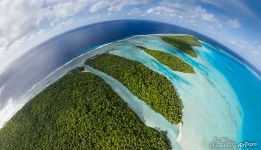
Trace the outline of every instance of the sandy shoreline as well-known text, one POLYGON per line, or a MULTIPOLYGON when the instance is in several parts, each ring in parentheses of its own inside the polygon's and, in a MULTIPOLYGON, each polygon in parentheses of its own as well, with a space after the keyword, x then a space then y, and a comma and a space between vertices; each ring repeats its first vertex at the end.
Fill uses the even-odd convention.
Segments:
MULTIPOLYGON (((205 137, 208 134, 212 135, 219 134, 215 132, 211 133, 208 133, 212 127, 216 123, 219 121, 212 120, 208 120, 209 116, 205 116, 201 114, 203 111, 197 114, 199 118, 204 116, 204 119, 200 120, 195 120, 195 112, 193 115, 193 111, 196 107, 195 102, 191 103, 195 98, 202 99, 201 101, 204 108, 208 110, 209 105, 207 105, 208 101, 205 101, 207 95, 204 91, 200 90, 201 86, 192 86, 182 83, 176 79, 172 81, 175 82, 182 100, 184 104, 184 123, 178 124, 178 134, 176 137, 177 142, 184 148, 190 148, 186 146, 192 146, 196 147, 195 149, 207 148, 208 143, 210 139, 205 137), (187 93, 190 89, 193 91, 189 97, 187 93), (199 121, 210 122, 209 124, 203 124, 199 121), (204 132, 204 136, 200 135, 201 131, 204 132), (198 90, 193 90, 195 88, 198 90)), ((4 118, 1 118, 0 123, 0 127, 14 115, 23 105, 40 92, 45 88, 56 81, 63 76, 69 71, 74 68, 83 64, 85 60, 96 55, 109 51, 114 48, 114 45, 123 41, 131 41, 137 38, 149 37, 151 35, 140 35, 136 36, 133 36, 129 38, 102 45, 95 49, 77 57, 58 68, 43 80, 39 82, 30 89, 23 97, 22 103, 18 104, 12 104, 12 100, 9 105, 0 111, 0 115, 7 114, 4 118)), ((170 71, 168 75, 176 74, 179 77, 189 80, 190 84, 195 85, 203 85, 206 87, 210 87, 209 83, 205 81, 201 75, 190 76, 180 73, 170 71)), ((211 112, 209 109, 208 115, 217 117, 216 120, 222 116, 216 116, 215 114, 211 114, 211 112)), ((209 88, 213 91, 212 95, 215 95, 220 98, 220 97, 213 88, 209 88)), ((215 97, 212 98, 213 103, 210 105, 216 106, 215 97)), ((153 37, 164 34, 152 34, 152 38, 153 37)), ((218 103, 218 106, 222 106, 224 104, 218 103)), ((221 129, 221 123, 219 122, 219 128, 221 129)), ((224 132, 229 131, 227 128, 224 132)), ((226 120, 224 121, 228 122, 231 120, 226 120)), ((158 69, 155 67, 154 71, 158 69)), ((150 45, 152 49, 153 45, 150 45)), ((155 48, 161 48, 159 46, 155 48)), ((225 109, 224 112, 228 112, 225 109)), ((214 119, 213 117, 209 119, 214 119)), ((187 63, 194 62, 192 61, 187 63)), ((219 85, 222 87, 223 85, 219 85)))

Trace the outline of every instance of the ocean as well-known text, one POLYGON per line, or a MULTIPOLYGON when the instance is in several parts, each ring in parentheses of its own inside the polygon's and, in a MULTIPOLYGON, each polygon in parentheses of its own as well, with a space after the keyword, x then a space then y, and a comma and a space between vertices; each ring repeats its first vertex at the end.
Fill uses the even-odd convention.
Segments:
MULTIPOLYGON (((241 114, 243 121, 240 139, 242 142, 247 141, 261 143, 261 121, 259 116, 261 113, 261 86, 260 73, 256 71, 252 66, 248 65, 247 61, 243 60, 229 49, 216 41, 198 33, 184 28, 173 25, 158 22, 139 20, 117 20, 98 23, 82 27, 59 35, 47 41, 32 49, 12 63, 0 76, 0 118, 9 118, 27 101, 23 99, 23 95, 36 84, 41 81, 57 69, 75 58, 92 50, 104 44, 131 37, 136 35, 159 34, 169 33, 176 34, 190 34, 199 38, 202 42, 207 51, 202 50, 201 48, 195 47, 194 49, 200 52, 200 55, 209 65, 214 66, 216 72, 220 73, 229 84, 233 90, 242 110, 242 114, 241 114)), ((200 68, 199 66, 198 71, 211 80, 216 80, 208 73, 213 73, 200 68)), ((196 68, 198 62, 185 57, 183 59, 194 66, 196 68)))

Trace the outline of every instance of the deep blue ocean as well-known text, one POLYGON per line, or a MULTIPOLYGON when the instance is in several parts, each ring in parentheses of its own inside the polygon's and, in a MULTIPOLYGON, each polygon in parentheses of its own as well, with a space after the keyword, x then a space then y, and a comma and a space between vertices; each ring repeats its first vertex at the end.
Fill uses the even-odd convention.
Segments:
POLYGON ((217 61, 212 62, 228 80, 233 87, 238 97, 244 113, 243 132, 243 141, 254 141, 260 143, 261 141, 261 121, 260 117, 261 113, 261 88, 260 73, 256 72, 254 73, 250 70, 257 70, 254 68, 250 69, 244 64, 248 64, 247 61, 238 62, 239 57, 234 54, 227 48, 216 41, 198 33, 184 28, 173 25, 158 22, 137 20, 119 20, 117 21, 111 21, 93 24, 76 29, 57 36, 32 49, 21 57, 14 61, 7 70, 0 75, 0 87, 3 87, 2 92, 0 95, 0 110, 4 107, 8 99, 12 98, 14 102, 18 101, 20 97, 24 94, 38 82, 42 80, 56 69, 76 57, 89 51, 94 49, 99 46, 107 43, 122 39, 136 35, 157 34, 163 33, 186 34, 194 35, 201 40, 211 44, 213 46, 217 47, 220 51, 215 50, 213 54, 217 61), (227 66, 233 67, 234 73, 231 73, 227 66), (233 56, 229 58, 222 50, 223 50, 233 56))

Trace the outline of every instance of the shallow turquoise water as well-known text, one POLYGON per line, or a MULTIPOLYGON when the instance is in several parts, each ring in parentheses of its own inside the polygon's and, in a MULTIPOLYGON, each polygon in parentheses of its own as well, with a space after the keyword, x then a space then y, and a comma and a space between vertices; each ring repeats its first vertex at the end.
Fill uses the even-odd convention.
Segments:
POLYGON ((210 63, 214 66, 226 77, 228 81, 231 85, 236 93, 244 113, 242 131, 242 141, 252 141, 260 143, 261 141, 261 122, 260 118, 261 110, 261 81, 259 76, 253 72, 248 67, 241 63, 231 56, 229 56, 222 51, 217 49, 206 43, 203 45, 208 48, 212 52, 211 56, 206 53, 201 53, 208 61, 210 63))
POLYGON ((185 149, 193 148, 187 145, 195 144, 192 146, 198 145, 197 149, 207 149, 208 144, 216 137, 227 137, 237 142, 242 142, 246 141, 255 142, 259 142, 260 135, 256 133, 261 133, 260 128, 259 129, 260 123, 257 118, 260 113, 260 110, 250 108, 257 108, 261 106, 259 101, 261 91, 260 90, 260 78, 254 74, 245 66, 237 60, 221 51, 202 41, 202 47, 194 47, 194 50, 198 52, 198 57, 194 58, 182 53, 177 49, 162 41, 156 36, 142 36, 129 39, 127 41, 113 44, 115 50, 110 52, 112 54, 121 56, 140 62, 153 70, 167 77, 176 87, 184 103, 184 115, 183 136, 181 142, 182 147, 185 149), (179 57, 195 68, 197 74, 186 74, 170 70, 169 68, 161 64, 151 56, 136 48, 135 45, 142 45, 149 48, 160 50, 179 57))
POLYGON ((85 71, 93 73, 98 76, 102 78, 106 83, 110 85, 113 89, 128 105, 137 115, 144 124, 150 127, 160 131, 167 131, 168 133, 167 135, 171 143, 172 148, 176 150, 177 150, 181 149, 179 144, 177 142, 177 137, 179 133, 179 130, 177 126, 167 121, 163 116, 156 112, 147 105, 146 103, 139 99, 133 94, 128 90, 128 88, 118 81, 105 73, 102 72, 89 66, 85 66, 85 71))
MULTIPOLYGON (((34 89, 34 85, 40 81, 45 80, 46 76, 53 72, 55 77, 55 69, 62 66, 69 61, 80 55, 88 52, 94 48, 103 44, 135 35, 165 33, 185 33, 197 36, 199 38, 210 43, 223 47, 213 40, 194 32, 175 26, 157 22, 143 21, 126 20, 122 21, 114 21, 96 24, 78 29, 59 36, 46 42, 35 48, 19 59, 3 74, 0 75, 0 105, 0 125, 7 120, 5 116, 7 114, 10 118, 13 113, 20 109, 20 104, 23 105, 30 99, 24 99, 23 96, 30 89, 34 89), (9 107, 9 101, 12 108, 9 107), (100 32, 92 32, 94 31, 102 31, 100 32)), ((196 68, 198 75, 192 76, 176 72, 171 72, 166 68, 160 68, 172 78, 169 80, 177 80, 176 85, 183 98, 188 100, 183 101, 188 103, 193 93, 199 92, 204 93, 203 89, 209 90, 203 84, 207 81, 212 84, 221 81, 228 83, 240 105, 234 111, 239 110, 243 125, 241 127, 242 134, 238 135, 240 141, 257 141, 260 145, 261 141, 261 120, 259 116, 261 113, 261 83, 260 78, 247 67, 223 52, 205 43, 204 44, 205 48, 195 48, 200 56, 197 60, 188 56, 177 52, 180 51, 163 42, 158 39, 159 38, 146 37, 142 37, 142 41, 138 38, 133 38, 127 42, 144 45, 162 50, 176 55, 196 68), (203 87, 195 85, 194 80, 199 80, 203 87), (202 91, 192 90, 200 87, 202 91)), ((219 90, 222 89, 219 93, 225 93, 229 96, 231 91, 227 91, 227 87, 223 89, 224 83, 215 84, 219 90)), ((208 93, 205 96, 212 97, 214 96, 208 93)), ((48 83, 54 81, 53 77, 48 83)), ((225 116, 222 120, 230 117, 225 116)), ((231 116, 236 120, 239 118, 231 116)), ((215 105, 210 108, 217 108, 215 105)), ((197 96, 204 96, 200 94, 197 96)), ((195 123, 190 125, 197 125, 195 123)), ((228 52, 229 50, 224 47, 228 52)))
POLYGON ((127 90, 127 88, 113 80, 109 76, 105 76, 94 70, 92 71, 103 78, 120 95, 121 95, 128 104, 138 115, 145 124, 151 127, 158 128, 172 132, 169 138, 173 140, 171 145, 180 146, 184 149, 209 149, 209 143, 213 140, 215 136, 220 137, 226 136, 238 142, 245 141, 254 141, 258 142, 260 138, 260 133, 258 115, 261 111, 255 108, 261 108, 258 100, 260 91, 260 78, 254 74, 246 67, 235 59, 221 51, 202 41, 203 47, 193 47, 198 54, 198 58, 194 58, 182 53, 177 49, 164 42, 156 36, 139 36, 107 45, 96 50, 97 52, 102 51, 108 51, 114 49, 111 54, 122 56, 139 62, 145 65, 155 71, 167 77, 175 86, 183 101, 184 107, 183 113, 184 117, 182 129, 178 131, 177 127, 172 127, 167 121, 156 121, 160 118, 162 120, 162 116, 156 114, 143 103, 127 90), (135 45, 142 45, 146 47, 163 51, 176 56, 185 61, 196 69, 196 74, 187 74, 175 71, 163 65, 151 56, 141 50, 136 48, 135 45))

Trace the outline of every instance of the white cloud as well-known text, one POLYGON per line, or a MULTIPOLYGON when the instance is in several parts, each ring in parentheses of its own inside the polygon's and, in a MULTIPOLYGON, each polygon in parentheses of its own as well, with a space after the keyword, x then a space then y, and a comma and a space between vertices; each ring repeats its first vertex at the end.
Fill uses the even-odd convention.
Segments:
POLYGON ((105 0, 101 0, 103 1, 100 1, 96 3, 93 4, 89 9, 90 12, 94 13, 99 11, 109 6, 110 6, 110 1, 105 0))
POLYGON ((255 66, 260 72, 261 70, 261 63, 260 59, 261 53, 261 49, 259 49, 258 45, 255 45, 254 42, 250 41, 250 42, 245 40, 241 40, 236 37, 222 37, 224 38, 218 41, 222 42, 222 43, 227 46, 233 51, 240 56, 241 56, 251 64, 255 66))
POLYGON ((42 19, 48 19, 51 21, 59 21, 68 17, 69 17, 73 16, 77 14, 86 8, 92 1, 90 0, 78 0, 72 1, 74 0, 70 0, 68 1, 64 1, 64 2, 53 5, 50 5, 47 7, 40 9, 40 15, 44 18, 39 18, 42 19))
POLYGON ((138 8, 132 8, 130 12, 129 11, 128 15, 139 16, 145 16, 146 14, 147 13, 143 11, 138 8))
POLYGON ((250 52, 254 55, 260 55, 261 52, 259 51, 252 51, 250 52))
POLYGON ((235 13, 240 12, 241 15, 242 13, 248 16, 250 16, 254 18, 256 18, 255 14, 254 13, 250 8, 244 1, 240 0, 228 0, 224 1, 220 0, 200 0, 201 2, 209 4, 218 8, 224 10, 228 12, 232 12, 235 13))
POLYGON ((214 14, 207 12, 208 11, 200 6, 196 6, 198 7, 195 7, 195 13, 197 13, 200 17, 201 19, 206 21, 213 22, 217 22, 218 20, 214 14))
POLYGON ((0 2, 0 42, 0 50, 8 50, 12 44, 13 44, 18 40, 24 36, 31 33, 39 27, 48 26, 52 25, 58 22, 75 15, 79 13, 94 0, 68 0, 66 1, 54 0, 4 0, 0 2))
MULTIPOLYGON (((241 51, 236 51, 236 53, 240 53, 242 57, 243 56, 248 57, 252 56, 250 57, 255 57, 255 59, 259 57, 256 56, 259 56, 261 53, 261 45, 257 46, 252 43, 248 42, 244 40, 237 40, 234 38, 230 38, 232 37, 228 38, 228 40, 234 48, 232 49, 236 50, 240 50, 241 51)), ((249 58, 248 60, 250 60, 249 58)))
POLYGON ((1 37, 0 40, 0 52, 4 51, 7 46, 8 46, 8 42, 6 38, 1 37))
POLYGON ((123 8, 132 6, 137 5, 144 4, 149 2, 149 0, 109 0, 111 1, 105 0, 100 0, 102 1, 97 1, 97 2, 92 4, 89 9, 89 11, 93 13, 96 12, 104 10, 108 11, 109 13, 113 12, 117 12, 122 10, 123 8))
POLYGON ((109 12, 114 12, 121 11, 124 7, 137 5, 144 4, 149 2, 149 0, 123 0, 125 1, 121 0, 115 0, 113 1, 112 1, 111 5, 108 9, 109 12))
POLYGON ((125 7, 137 5, 147 3, 149 0, 109 0, 101 0, 103 1, 95 0, 2 0, 0 3, 0 50, 5 51, 10 50, 11 45, 12 45, 21 38, 28 36, 34 32, 43 28, 46 28, 54 26, 65 20, 69 19, 79 14, 85 10, 89 10, 91 12, 97 12, 105 9, 109 12, 121 11, 125 7))
POLYGON ((155 15, 168 17, 167 16, 173 17, 171 16, 177 16, 178 14, 178 12, 174 9, 164 6, 156 6, 158 7, 151 8, 147 10, 147 13, 150 14, 155 15))
POLYGON ((176 1, 170 0, 155 1, 149 0, 0 0, 0 73, 2 66, 4 66, 3 60, 10 60, 9 56, 15 59, 14 55, 21 54, 22 48, 20 47, 26 47, 31 40, 40 39, 44 39, 43 35, 48 34, 53 37, 55 28, 59 28, 64 31, 66 26, 72 26, 84 21, 85 25, 86 24, 91 22, 88 17, 96 15, 103 11, 106 13, 112 14, 115 16, 98 16, 106 20, 117 18, 118 13, 122 16, 129 15, 134 18, 140 16, 148 18, 177 24, 197 31, 215 38, 219 36, 218 40, 225 36, 225 33, 221 35, 216 33, 226 27, 237 28, 241 28, 241 24, 237 19, 224 20, 225 17, 211 12, 207 9, 200 5, 202 1, 220 8, 231 6, 233 10, 237 7, 248 14, 252 13, 247 6, 242 5, 241 0, 230 1, 226 3, 221 1, 203 0, 198 1, 192 0, 180 0, 176 1), (80 14, 84 11, 84 15, 80 14), (236 4, 237 1, 241 4, 236 4), (223 25, 224 22, 227 26, 223 25))
MULTIPOLYGON (((38 40, 45 39, 42 35, 46 34, 46 31, 50 32, 54 31, 57 25, 73 18, 89 7, 89 5, 98 1, 96 0, 0 0, 0 72, 11 62, 16 58, 20 56, 30 48, 29 44, 35 46, 34 42, 38 40)), ((84 16, 83 20, 89 16, 84 16)))
POLYGON ((258 53, 259 52, 260 55, 261 51, 261 45, 258 45, 257 48, 258 53))
POLYGON ((235 19, 231 19, 227 21, 229 27, 234 28, 236 29, 241 27, 241 23, 237 20, 235 19))
POLYGON ((40 6, 37 4, 31 3, 28 1, 24 2, 11 0, 12 1, 1 1, 0 4, 0 39, 2 39, 2 41, 5 41, 5 46, 0 49, 5 49, 9 47, 14 41, 12 40, 15 40, 23 35, 29 30, 37 26, 37 16, 34 14, 37 14, 37 10, 40 6), (33 7, 33 8, 30 7, 34 6, 33 7))
POLYGON ((215 27, 217 28, 222 26, 219 25, 223 23, 213 14, 209 12, 205 9, 199 5, 195 5, 192 3, 184 3, 168 1, 164 1, 159 4, 159 5, 148 9, 147 12, 148 14, 153 15, 164 17, 168 17, 169 18, 173 17, 174 19, 178 19, 179 21, 184 22, 190 23, 193 22, 193 23, 198 22, 205 22, 212 23, 213 26, 217 26, 215 27))
POLYGON ((11 119, 11 118, 21 107, 22 106, 18 104, 14 104, 13 100, 11 99, 9 99, 5 107, 0 110, 0 129, 2 128, 9 119, 11 119))

